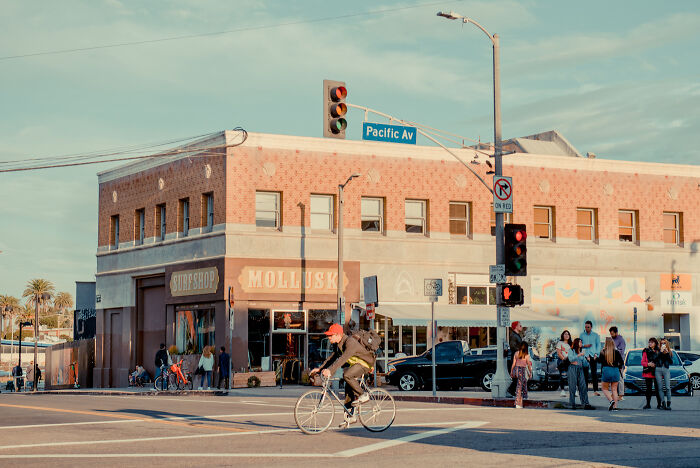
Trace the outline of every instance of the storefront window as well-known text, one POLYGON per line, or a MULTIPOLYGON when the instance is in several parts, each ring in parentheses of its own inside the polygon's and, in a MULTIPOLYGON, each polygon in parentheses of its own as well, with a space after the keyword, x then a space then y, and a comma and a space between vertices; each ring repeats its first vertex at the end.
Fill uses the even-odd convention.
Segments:
POLYGON ((261 360, 263 356, 270 357, 269 345, 270 327, 270 311, 266 309, 249 309, 248 314, 248 350, 250 365, 253 368, 259 370, 261 366, 261 360))
POLYGON ((489 341, 489 346, 496 346, 497 344, 497 328, 495 327, 489 327, 489 333, 488 331, 489 341))
POLYGON ((306 330, 305 323, 305 311, 274 311, 274 316, 273 321, 274 331, 284 331, 288 330, 291 331, 303 332, 306 330))
POLYGON ((482 305, 487 304, 487 287, 469 287, 469 304, 482 305))
POLYGON ((417 356, 423 353, 427 350, 427 326, 415 326, 416 338, 416 346, 415 344, 416 352, 415 350, 417 356))
POLYGON ((214 320, 215 314, 214 308, 189 308, 184 307, 176 309, 176 345, 180 353, 185 354, 200 354, 205 346, 215 346, 215 337, 214 332, 215 324, 214 320))
POLYGON ((402 339, 401 346, 402 352, 408 356, 413 355, 413 326, 403 326, 401 333, 402 339))
POLYGON ((308 367, 312 369, 321 365, 334 351, 334 347, 324 333, 334 321, 337 311, 334 309, 317 309, 308 311, 308 367))

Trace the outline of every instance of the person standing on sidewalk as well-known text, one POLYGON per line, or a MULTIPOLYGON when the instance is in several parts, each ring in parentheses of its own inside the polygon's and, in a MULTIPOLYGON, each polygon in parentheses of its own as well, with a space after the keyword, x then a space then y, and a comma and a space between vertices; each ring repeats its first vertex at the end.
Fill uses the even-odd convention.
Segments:
MULTIPOLYGON (((522 342, 522 338, 521 334, 523 328, 519 321, 514 321, 511 325, 511 331, 509 339, 510 355, 513 360, 515 355, 519 350, 522 342)), ((517 383, 518 383, 517 379, 512 379, 511 383, 507 390, 507 394, 511 397, 515 397, 517 383)))
POLYGON ((662 339, 660 343, 660 351, 657 353, 655 363, 655 376, 658 388, 661 395, 661 408, 667 410, 671 410, 670 370, 673 360, 673 356, 667 340, 662 339))
MULTIPOLYGON (((614 342, 617 349, 624 360, 625 356, 626 347, 626 343, 623 337, 618 333, 618 329, 615 325, 609 328, 610 335, 614 342)), ((620 400, 624 400, 624 382, 622 374, 622 371, 620 371, 620 376, 618 386, 618 394, 620 400)))
POLYGON ((623 360, 619 352, 610 337, 606 338, 605 346, 601 355, 600 360, 602 371, 602 390, 609 402, 609 411, 617 410, 618 396, 618 387, 619 375, 624 364, 623 360))
POLYGON ((599 396, 598 387, 598 378, 597 374, 598 360, 601 349, 601 343, 600 336, 592 330, 593 323, 589 320, 585 322, 585 329, 581 336, 585 356, 589 364, 589 368, 584 368, 584 374, 586 381, 586 386, 589 379, 589 373, 590 373, 593 386, 594 395, 599 396))
POLYGON ((659 345, 658 341, 654 336, 648 340, 648 348, 643 349, 641 364, 643 368, 643 377, 645 381, 645 388, 646 404, 642 409, 650 409, 652 393, 655 394, 657 402, 657 409, 662 409, 659 385, 656 383, 655 372, 656 361, 659 350, 659 345))
POLYGON ((220 353, 218 361, 218 370, 219 378, 218 387, 220 390, 222 382, 224 383, 224 388, 228 390, 229 384, 229 377, 230 355, 225 352, 225 347, 221 345, 220 349, 220 353))
POLYGON ((594 410, 595 408, 589 403, 587 391, 587 386, 584 377, 583 367, 588 364, 582 346, 582 342, 580 338, 576 338, 573 342, 572 348, 569 352, 568 358, 570 363, 568 371, 569 387, 569 400, 572 409, 576 409, 575 400, 577 388, 579 393, 579 397, 585 410, 594 410))
POLYGON ((568 376, 567 372, 569 365, 568 356, 570 349, 571 351, 572 339, 569 330, 565 330, 561 333, 560 340, 556 345, 557 359, 557 368, 560 373, 560 386, 561 392, 559 396, 566 397, 565 386, 568 376))
POLYGON ((528 343, 523 341, 520 346, 519 350, 515 354, 513 358, 513 363, 511 367, 511 377, 516 378, 517 385, 515 405, 516 408, 523 408, 523 399, 527 397, 527 382, 532 373, 532 363, 530 359, 528 348, 528 343))
POLYGON ((205 346, 199 361, 198 366, 202 368, 203 372, 201 375, 200 384, 198 390, 203 390, 204 382, 205 376, 207 381, 207 390, 211 390, 211 380, 212 372, 214 365, 214 356, 211 350, 210 346, 205 346))
POLYGON ((33 390, 34 377, 35 373, 35 368, 34 361, 31 361, 29 365, 27 366, 26 377, 27 383, 26 383, 28 392, 33 390))

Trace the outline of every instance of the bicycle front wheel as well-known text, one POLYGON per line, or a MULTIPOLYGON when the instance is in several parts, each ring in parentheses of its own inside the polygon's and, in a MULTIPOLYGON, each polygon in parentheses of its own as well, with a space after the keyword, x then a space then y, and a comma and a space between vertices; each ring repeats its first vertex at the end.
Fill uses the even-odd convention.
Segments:
POLYGON ((167 380, 164 375, 160 374, 154 381, 154 389, 157 391, 163 391, 167 389, 167 380))
POLYGON ((313 390, 305 393, 299 398, 295 406, 294 413, 295 422, 302 432, 313 435, 324 432, 331 424, 333 420, 335 410, 332 399, 325 392, 317 390, 313 390))
POLYGON ((359 407, 359 419, 362 425, 371 432, 380 432, 389 428, 395 419, 396 409, 395 403, 393 397, 385 390, 377 388, 369 390, 370 400, 362 404, 359 407))

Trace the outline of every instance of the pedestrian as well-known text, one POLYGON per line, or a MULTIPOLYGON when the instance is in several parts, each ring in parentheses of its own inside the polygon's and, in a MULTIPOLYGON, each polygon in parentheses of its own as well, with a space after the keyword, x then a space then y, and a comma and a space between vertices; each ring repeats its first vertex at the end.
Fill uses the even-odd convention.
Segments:
POLYGON ((159 350, 156 352, 155 359, 156 372, 155 377, 156 379, 161 373, 162 367, 167 366, 172 366, 172 360, 166 347, 164 343, 159 344, 159 350))
POLYGON ((609 402, 609 411, 617 410, 617 404, 619 400, 618 395, 618 386, 619 376, 624 364, 623 359, 616 347, 612 339, 607 337, 604 348, 600 358, 602 370, 602 390, 609 402))
POLYGON ((20 392, 24 384, 23 379, 23 371, 22 367, 18 364, 17 366, 13 367, 12 372, 12 376, 14 379, 14 392, 20 392))
POLYGON ((221 345, 220 349, 220 353, 218 361, 218 366, 219 380, 217 388, 221 388, 222 381, 224 384, 224 388, 227 389, 229 388, 229 379, 230 355, 225 352, 225 347, 221 345))
POLYGON ((27 390, 30 391, 33 389, 35 370, 34 361, 30 361, 32 362, 27 366, 26 376, 27 382, 27 390))
MULTIPOLYGON (((514 321, 511 325, 511 331, 509 339, 510 355, 512 360, 519 350, 522 342, 522 338, 521 333, 523 328, 519 321, 514 321)), ((507 389, 507 393, 510 397, 514 397, 515 393, 516 393, 517 379, 512 379, 511 383, 507 389)))
POLYGON ((557 344, 556 348, 557 358, 557 368, 560 373, 560 390, 561 388, 560 396, 566 396, 565 387, 568 376, 567 372, 569 365, 568 354, 571 349, 572 341, 571 335, 568 330, 564 330, 560 336, 560 340, 557 344))
POLYGON ((589 403, 587 391, 587 385, 584 378, 583 367, 588 364, 582 346, 582 342, 580 338, 576 338, 573 342, 571 349, 569 352, 568 359, 570 363, 568 370, 569 390, 569 400, 572 409, 576 409, 575 400, 577 389, 581 403, 586 411, 596 409, 589 403))
POLYGON ((205 346, 199 361, 198 366, 202 368, 203 373, 201 375, 200 385, 198 390, 203 390, 204 382, 205 376, 207 381, 207 390, 211 390, 211 380, 212 372, 214 365, 214 356, 211 350, 211 346, 205 346))
POLYGON ((585 322, 584 332, 581 335, 581 337, 586 358, 588 360, 589 366, 584 369, 584 375, 587 383, 588 382, 590 373, 595 397, 596 396, 600 396, 598 389, 598 383, 597 366, 601 348, 601 342, 600 337, 596 332, 592 331, 593 323, 589 320, 585 322))
POLYGON ((523 408, 523 399, 527 397, 527 382, 532 374, 532 363, 529 354, 527 342, 523 341, 520 346, 519 350, 514 354, 513 363, 511 367, 511 377, 516 378, 517 385, 515 405, 516 408, 523 408))
MULTIPOLYGON (((618 333, 618 329, 615 325, 609 328, 610 335, 614 342, 617 349, 620 353, 624 361, 626 348, 626 343, 623 337, 618 333)), ((624 401, 624 381, 621 371, 618 386, 619 386, 618 391, 619 399, 624 401)))
POLYGON ((643 349, 641 364, 643 368, 643 377, 645 381, 645 388, 646 404, 642 409, 650 409, 650 406, 652 394, 652 388, 657 401, 657 409, 662 409, 659 386, 656 382, 655 373, 656 360, 659 349, 659 345, 658 341, 654 336, 648 340, 648 348, 643 349))
POLYGON ((661 399, 661 409, 667 410, 671 410, 670 370, 673 360, 672 352, 666 339, 662 339, 660 343, 660 349, 656 356, 655 363, 655 376, 661 399))

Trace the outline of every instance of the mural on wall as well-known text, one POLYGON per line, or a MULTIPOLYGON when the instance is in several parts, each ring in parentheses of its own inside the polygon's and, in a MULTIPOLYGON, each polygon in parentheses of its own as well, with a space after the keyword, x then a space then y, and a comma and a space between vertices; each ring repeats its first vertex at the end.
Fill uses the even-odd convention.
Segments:
MULTIPOLYGON (((589 320, 593 323, 593 330, 599 334, 602 340, 609 335, 609 328, 616 325, 630 347, 633 345, 634 327, 634 308, 637 308, 637 346, 645 343, 648 337, 660 333, 658 317, 647 311, 645 300, 645 278, 543 276, 533 276, 531 280, 531 306, 534 311, 567 319, 570 323, 569 327, 573 337, 578 337, 583 330, 585 322, 589 320)), ((541 334, 558 338, 563 327, 541 327, 541 334)))
POLYGON ((51 359, 50 363, 51 367, 50 372, 47 373, 51 376, 49 384, 54 388, 61 386, 76 386, 78 379, 78 348, 65 348, 58 350, 51 350, 51 359))

